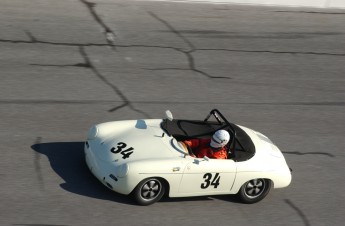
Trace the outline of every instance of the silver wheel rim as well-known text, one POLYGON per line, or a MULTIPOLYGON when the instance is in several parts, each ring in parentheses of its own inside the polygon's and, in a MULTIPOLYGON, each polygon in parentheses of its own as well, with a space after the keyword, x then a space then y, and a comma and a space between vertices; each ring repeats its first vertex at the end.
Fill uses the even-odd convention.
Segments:
POLYGON ((160 181, 153 179, 151 180, 149 180, 143 184, 140 191, 141 193, 141 197, 146 200, 152 200, 154 199, 160 194, 162 186, 160 182, 160 181))
POLYGON ((248 198, 253 199, 259 197, 264 191, 266 187, 266 183, 265 180, 261 179, 255 179, 248 182, 247 183, 245 187, 245 193, 248 198))

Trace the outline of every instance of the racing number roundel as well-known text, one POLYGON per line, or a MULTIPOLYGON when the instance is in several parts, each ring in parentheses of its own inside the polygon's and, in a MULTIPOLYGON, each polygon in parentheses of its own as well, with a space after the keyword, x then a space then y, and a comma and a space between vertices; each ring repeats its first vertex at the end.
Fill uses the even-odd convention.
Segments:
POLYGON ((201 184, 201 188, 204 189, 208 188, 210 185, 214 187, 215 188, 217 188, 218 187, 220 183, 219 184, 220 178, 219 173, 217 173, 213 176, 211 173, 207 173, 203 175, 204 180, 205 178, 204 183, 201 184))
POLYGON ((133 152, 134 148, 132 147, 128 147, 130 148, 125 149, 127 146, 127 144, 123 142, 120 142, 118 143, 116 149, 115 147, 111 148, 111 150, 110 151, 115 154, 119 154, 118 153, 122 154, 122 158, 125 159, 129 157, 130 157, 130 156, 133 152))

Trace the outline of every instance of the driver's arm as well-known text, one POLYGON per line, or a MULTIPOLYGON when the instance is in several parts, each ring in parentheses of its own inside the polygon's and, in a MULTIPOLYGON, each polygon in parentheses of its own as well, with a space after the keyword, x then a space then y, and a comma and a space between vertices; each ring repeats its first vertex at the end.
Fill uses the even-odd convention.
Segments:
POLYGON ((192 140, 187 140, 183 141, 184 143, 193 149, 194 148, 198 147, 200 144, 199 139, 190 139, 192 140))

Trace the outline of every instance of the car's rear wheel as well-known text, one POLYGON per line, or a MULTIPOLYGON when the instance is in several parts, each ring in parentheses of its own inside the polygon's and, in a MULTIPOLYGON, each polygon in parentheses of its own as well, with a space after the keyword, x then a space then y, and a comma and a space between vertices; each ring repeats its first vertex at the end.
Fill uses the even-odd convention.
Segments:
POLYGON ((272 182, 270 180, 266 179, 254 179, 247 182, 243 185, 242 186, 238 194, 238 195, 242 202, 250 204, 255 203, 261 200, 266 197, 270 190, 272 186, 272 182))
POLYGON ((160 179, 156 178, 147 178, 138 184, 133 193, 134 197, 135 200, 141 205, 149 205, 154 203, 160 200, 164 194, 165 192, 165 188, 164 184, 160 179))

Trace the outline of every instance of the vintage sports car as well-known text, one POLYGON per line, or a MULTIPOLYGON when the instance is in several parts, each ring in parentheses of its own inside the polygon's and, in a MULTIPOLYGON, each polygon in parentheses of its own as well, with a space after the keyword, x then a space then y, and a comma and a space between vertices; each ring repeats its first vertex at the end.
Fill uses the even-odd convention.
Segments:
POLYGON ((281 151, 271 140, 264 135, 251 129, 230 123, 217 109, 213 109, 204 120, 185 120, 173 119, 171 112, 167 110, 165 119, 145 119, 108 122, 92 126, 89 130, 85 144, 85 154, 86 162, 91 172, 106 186, 113 191, 127 195, 132 195, 137 202, 142 205, 148 205, 160 200, 165 193, 170 197, 179 197, 236 194, 245 203, 254 203, 260 201, 267 195, 271 188, 280 188, 288 186, 291 181, 291 172, 281 151), (231 137, 227 145, 228 159, 195 158, 191 156, 191 149, 187 147, 181 141, 193 138, 209 138, 219 129, 227 130, 231 137))

